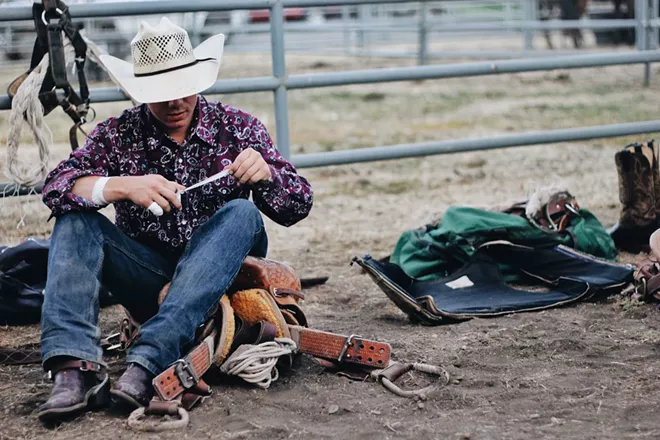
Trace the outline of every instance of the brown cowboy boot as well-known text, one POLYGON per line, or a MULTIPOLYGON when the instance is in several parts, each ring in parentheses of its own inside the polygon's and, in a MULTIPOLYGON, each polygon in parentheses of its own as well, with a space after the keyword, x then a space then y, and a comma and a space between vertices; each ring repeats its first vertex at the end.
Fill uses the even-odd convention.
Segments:
POLYGON ((660 228, 660 147, 657 141, 653 140, 649 140, 647 143, 648 147, 650 147, 653 153, 652 176, 653 174, 653 184, 655 199, 654 209, 655 209, 656 224, 656 228, 660 228))
POLYGON ((58 363, 49 371, 49 376, 53 378, 54 384, 50 397, 42 406, 37 409, 37 415, 41 421, 50 421, 61 420, 85 411, 106 406, 109 402, 109 381, 108 374, 102 366, 91 362, 80 360, 71 360, 58 363))
POLYGON ((150 372, 137 364, 131 363, 123 374, 114 385, 110 392, 119 402, 133 409, 148 406, 151 399, 154 393, 152 382, 154 375, 150 372))
POLYGON ((654 174, 654 151, 650 145, 634 143, 627 146, 622 150, 616 153, 615 158, 618 173, 619 187, 619 198, 623 205, 619 222, 609 232, 619 250, 635 253, 648 249, 649 238, 656 228, 656 204, 654 174))

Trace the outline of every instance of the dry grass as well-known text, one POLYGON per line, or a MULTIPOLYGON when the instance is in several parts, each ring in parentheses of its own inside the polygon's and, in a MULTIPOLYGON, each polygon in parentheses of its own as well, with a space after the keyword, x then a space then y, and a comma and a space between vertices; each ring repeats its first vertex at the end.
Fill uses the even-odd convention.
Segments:
MULTIPOLYGON (((657 105, 658 90, 655 84, 647 90, 641 86, 642 66, 623 66, 562 72, 535 73, 430 81, 406 82, 291 91, 289 95, 292 152, 296 154, 455 138, 480 137, 523 131, 649 120, 654 118, 657 105)), ((339 197, 347 203, 345 196, 362 196, 378 193, 396 200, 406 194, 417 195, 440 189, 439 199, 444 202, 434 210, 452 203, 491 203, 504 196, 513 197, 535 185, 526 179, 540 180, 583 177, 581 158, 599 156, 609 167, 613 150, 638 136, 624 139, 603 139, 572 145, 503 150, 307 171, 314 184, 318 202, 339 197), (503 172, 520 174, 519 185, 515 188, 498 187, 498 175, 503 172), (466 194, 466 185, 476 181, 494 182, 473 201, 474 194, 466 194), (505 160, 512 155, 517 158, 514 162, 515 172, 505 160)), ((25 236, 47 236, 52 225, 44 223, 48 213, 36 197, 4 200, 0 212, 0 242, 15 242, 25 236), (24 213, 24 224, 16 227, 24 213)), ((322 63, 314 56, 289 55, 289 71, 294 73, 408 65, 412 62, 371 58, 360 61, 344 57, 324 57, 322 63)), ((261 118, 275 136, 272 96, 269 92, 226 96, 212 96, 251 112, 261 118)), ((256 55, 229 55, 224 60, 223 73, 224 77, 269 76, 269 59, 256 55)), ((608 189, 606 200, 601 204, 611 209, 616 203, 613 171, 611 167, 596 175, 587 192, 584 182, 578 186, 588 207, 597 204, 603 189, 608 189), (603 186, 599 179, 608 176, 608 184, 603 186)), ((52 165, 66 156, 68 148, 66 144, 69 120, 57 109, 46 120, 57 144, 53 150, 52 165)), ((128 103, 96 104, 97 121, 119 113, 128 103)), ((20 153, 26 158, 36 159, 36 148, 30 146, 29 132, 24 131, 24 145, 20 153)), ((8 112, 0 113, 0 147, 6 142, 8 112)), ((9 72, 0 82, 8 83, 16 72, 9 72)))
MULTIPOLYGON (((453 204, 488 206, 518 199, 538 185, 562 182, 608 226, 615 221, 619 208, 614 152, 628 141, 645 138, 635 137, 497 150, 304 170, 315 190, 315 205, 309 218, 289 230, 267 221, 272 258, 291 263, 302 276, 330 275, 328 284, 308 291, 305 310, 316 328, 364 335, 391 342, 397 360, 423 361, 448 366, 453 383, 423 405, 395 397, 368 383, 351 383, 343 378, 322 374, 308 359, 267 392, 234 385, 216 387, 214 397, 192 414, 193 422, 186 435, 196 438, 230 435, 237 438, 546 438, 600 438, 657 437, 658 384, 651 371, 657 371, 658 315, 651 307, 634 304, 582 304, 575 307, 432 328, 411 325, 370 280, 347 267, 352 256, 369 252, 377 256, 389 253, 402 231, 431 221, 453 204), (342 411, 329 416, 328 406, 338 404, 342 411)), ((295 153, 335 150, 429 140, 490 136, 518 131, 654 119, 659 88, 656 80, 650 89, 643 89, 641 66, 611 68, 293 91, 289 94, 292 148, 295 153)), ((130 437, 115 413, 91 414, 51 432, 43 429, 31 412, 46 399, 49 388, 36 367, 3 367, 0 374, 6 381, 0 412, 22 415, 8 419, 0 438, 130 437)), ((45 207, 37 199, 5 199, 0 208, 0 242, 14 242, 28 235, 47 236, 51 227, 45 207), (21 210, 27 211, 24 227, 16 228, 21 210)), ((274 131, 271 95, 262 93, 218 97, 257 115, 274 131)), ((268 59, 230 56, 223 70, 229 75, 268 75, 268 59)), ((359 61, 339 57, 322 59, 327 70, 390 66, 395 62, 375 59, 359 61)), ((60 143, 54 150, 54 161, 66 157, 66 119, 56 113, 47 119, 60 143)), ((2 329, 2 344, 36 342, 38 327, 2 329)), ((292 72, 312 71, 317 57, 289 57, 292 72)), ((101 322, 104 332, 116 328, 121 313, 115 308, 102 311, 101 322)), ((96 105, 100 118, 117 113, 122 104, 96 105)), ((117 359, 112 363, 115 376, 121 367, 117 359)), ((161 438, 180 438, 180 433, 171 432, 161 438)))

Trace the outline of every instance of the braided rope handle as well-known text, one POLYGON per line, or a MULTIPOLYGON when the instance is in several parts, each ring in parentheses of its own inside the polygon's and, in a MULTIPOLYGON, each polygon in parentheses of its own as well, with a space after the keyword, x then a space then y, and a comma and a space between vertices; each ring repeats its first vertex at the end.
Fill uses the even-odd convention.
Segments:
POLYGON ((428 395, 435 391, 448 385, 450 380, 448 372, 443 367, 419 363, 410 363, 406 364, 394 363, 383 370, 375 370, 371 373, 371 377, 377 381, 382 383, 384 387, 393 393, 401 397, 426 399, 428 395), (416 390, 403 390, 393 382, 406 373, 411 371, 419 371, 430 375, 444 378, 443 383, 436 382, 426 387, 416 390))
POLYGON ((181 407, 178 408, 178 414, 179 418, 174 420, 165 420, 161 417, 160 419, 149 421, 144 419, 145 415, 145 407, 140 407, 132 412, 129 417, 127 423, 130 428, 137 431, 148 432, 157 432, 185 428, 189 423, 189 416, 188 411, 181 407))

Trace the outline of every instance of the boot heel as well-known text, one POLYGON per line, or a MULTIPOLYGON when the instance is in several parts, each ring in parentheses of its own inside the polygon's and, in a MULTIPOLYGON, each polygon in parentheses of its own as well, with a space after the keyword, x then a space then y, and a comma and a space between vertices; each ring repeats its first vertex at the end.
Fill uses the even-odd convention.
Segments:
POLYGON ((106 376, 102 383, 96 386, 95 389, 90 396, 88 406, 90 409, 95 408, 99 408, 104 407, 108 405, 110 401, 110 387, 109 378, 106 374, 106 376))

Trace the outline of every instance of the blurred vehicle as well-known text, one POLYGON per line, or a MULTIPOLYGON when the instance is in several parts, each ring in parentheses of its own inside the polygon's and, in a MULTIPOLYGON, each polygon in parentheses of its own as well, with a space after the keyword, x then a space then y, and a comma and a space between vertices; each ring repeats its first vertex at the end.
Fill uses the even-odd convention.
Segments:
MULTIPOLYGON (((300 21, 304 20, 307 16, 307 11, 303 8, 284 8, 284 17, 286 21, 300 21)), ((249 13, 249 22, 251 23, 268 22, 270 18, 270 10, 266 9, 260 9, 258 10, 251 10, 249 13)))
MULTIPOLYGON (((23 21, 0 22, 0 53, 4 53, 5 57, 9 60, 14 61, 30 58, 36 37, 35 26, 33 20, 25 20, 23 21)), ((118 40, 117 29, 118 19, 111 17, 103 17, 92 19, 72 19, 73 23, 80 29, 83 29, 83 34, 88 35, 91 33, 105 35, 109 37, 110 42, 118 40)), ((0 15, 2 15, 3 8, 21 6, 32 7, 33 1, 29 0, 0 0, 0 15)), ((86 3, 92 2, 89 0, 64 0, 67 5, 86 3)))
POLYGON ((358 15, 358 8, 354 6, 330 6, 321 8, 322 9, 324 18, 329 19, 333 19, 342 18, 343 14, 347 13, 349 18, 356 18, 358 15))

